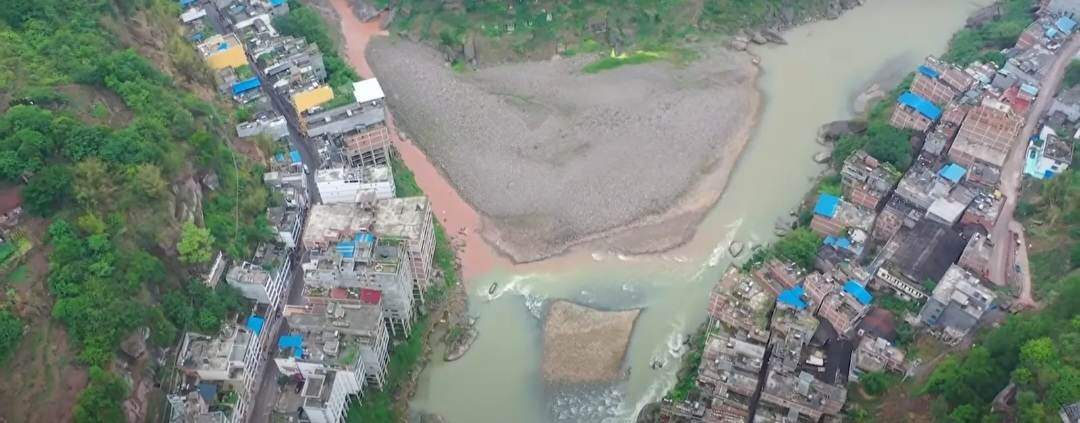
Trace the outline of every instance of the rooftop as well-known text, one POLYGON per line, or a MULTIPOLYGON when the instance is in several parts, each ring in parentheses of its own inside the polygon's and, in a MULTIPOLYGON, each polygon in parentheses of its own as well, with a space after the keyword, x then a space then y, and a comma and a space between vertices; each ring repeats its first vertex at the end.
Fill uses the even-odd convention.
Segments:
POLYGON ((751 396, 756 389, 766 349, 764 345, 760 345, 733 338, 723 334, 712 334, 706 341, 701 360, 698 375, 699 381, 715 385, 722 385, 742 395, 751 396))
POLYGON ((709 312, 711 316, 739 332, 745 332, 751 337, 768 339, 768 315, 774 303, 775 299, 772 293, 765 285, 754 278, 739 271, 737 267, 731 266, 713 287, 711 291, 709 312))
POLYGON ((375 206, 375 218, 374 231, 382 236, 388 237, 410 239, 419 239, 424 235, 424 230, 432 224, 432 216, 431 205, 427 197, 422 196, 395 198, 378 201, 375 206))
POLYGON ((996 294, 982 286, 978 277, 960 266, 952 265, 942 277, 933 290, 932 297, 943 304, 954 302, 962 307, 963 311, 977 318, 981 317, 990 307, 996 298, 996 294))
POLYGON ((370 231, 376 221, 374 211, 359 204, 318 204, 311 207, 303 236, 303 244, 309 248, 313 246, 327 247, 331 244, 353 237, 357 232, 370 231))
POLYGON ((332 303, 322 304, 309 304, 305 306, 287 306, 283 311, 291 333, 279 343, 279 357, 296 357, 299 361, 321 363, 330 368, 348 370, 354 369, 360 361, 360 346, 372 343, 386 330, 381 307, 375 304, 353 304, 345 305, 332 303))
POLYGON ((932 170, 931 163, 921 159, 916 161, 899 182, 895 192, 899 196, 916 207, 925 210, 937 199, 946 197, 952 189, 953 183, 932 170))
POLYGON ((194 333, 186 333, 186 347, 181 352, 181 366, 189 370, 227 375, 219 380, 234 379, 238 377, 234 372, 242 371, 242 364, 252 333, 250 329, 233 323, 226 323, 215 337, 194 333))
POLYGON ((899 104, 913 108, 923 116, 931 120, 936 120, 941 117, 942 112, 940 108, 928 100, 912 92, 909 91, 902 94, 898 99, 899 104))
POLYGON ((304 117, 307 135, 311 137, 318 137, 326 135, 339 134, 363 130, 370 126, 385 121, 385 109, 381 103, 351 103, 342 106, 308 115, 304 117))
POLYGON ((376 78, 371 78, 353 83, 354 95, 357 103, 362 103, 374 101, 380 101, 386 97, 381 87, 376 78))
POLYGON ((912 229, 903 231, 886 245, 885 249, 889 260, 910 279, 918 283, 928 280, 938 280, 952 264, 958 259, 966 245, 967 241, 963 234, 947 225, 926 219, 922 219, 912 229))

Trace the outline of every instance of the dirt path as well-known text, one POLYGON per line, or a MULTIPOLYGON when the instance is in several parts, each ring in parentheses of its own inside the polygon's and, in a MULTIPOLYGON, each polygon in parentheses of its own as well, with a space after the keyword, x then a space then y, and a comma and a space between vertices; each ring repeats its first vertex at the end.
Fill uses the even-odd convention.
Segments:
MULTIPOLYGON (((1010 151, 1003 168, 1000 189, 1007 198, 992 233, 995 243, 992 260, 995 265, 991 266, 990 279, 999 286, 1007 284, 1010 271, 1014 264, 1013 257, 1008 256, 1014 243, 1009 226, 1019 227, 1019 238, 1024 239, 1022 226, 1015 220, 1014 215, 1018 200, 1025 154, 1027 150, 1027 141, 1040 127, 1039 121, 1050 106, 1064 75, 1065 69, 1080 49, 1080 37, 1074 36, 1059 52, 1051 69, 1043 79, 1039 95, 1030 109, 1026 122, 1016 142, 1010 151)), ((1021 281, 1019 303, 1030 306, 1034 306, 1029 270, 1025 266, 1021 281)))

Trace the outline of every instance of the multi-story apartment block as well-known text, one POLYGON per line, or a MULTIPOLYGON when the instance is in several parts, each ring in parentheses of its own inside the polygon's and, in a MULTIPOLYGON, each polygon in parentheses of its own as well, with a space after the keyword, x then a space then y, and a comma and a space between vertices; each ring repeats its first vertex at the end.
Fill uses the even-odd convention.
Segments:
POLYGON ((435 246, 434 218, 430 201, 424 196, 387 199, 375 203, 375 215, 374 232, 383 237, 403 240, 408 254, 408 260, 414 280, 414 295, 422 304, 425 293, 432 283, 434 269, 433 265, 435 246))
POLYGON ((290 276, 292 261, 288 249, 276 244, 264 243, 259 245, 251 261, 234 265, 226 274, 226 282, 231 286, 238 289, 243 296, 259 303, 268 305, 270 310, 277 310, 283 301, 290 284, 290 276))
POLYGON ((889 164, 880 162, 861 149, 845 160, 841 173, 841 177, 844 196, 853 203, 871 210, 878 210, 883 204, 899 180, 902 174, 889 164))
POLYGON ((769 320, 769 314, 775 302, 775 295, 767 287, 752 276, 742 273, 737 267, 733 266, 728 269, 720 280, 711 289, 708 311, 710 318, 727 327, 731 332, 737 336, 763 343, 767 342, 769 338, 768 326, 769 320))
POLYGON ((970 168, 977 163, 983 163, 998 168, 1003 165, 1008 151, 1015 142, 1023 121, 1022 117, 1014 113, 1008 105, 992 99, 988 98, 983 101, 981 105, 972 109, 967 115, 952 146, 949 151, 948 156, 952 161, 966 168, 970 168))

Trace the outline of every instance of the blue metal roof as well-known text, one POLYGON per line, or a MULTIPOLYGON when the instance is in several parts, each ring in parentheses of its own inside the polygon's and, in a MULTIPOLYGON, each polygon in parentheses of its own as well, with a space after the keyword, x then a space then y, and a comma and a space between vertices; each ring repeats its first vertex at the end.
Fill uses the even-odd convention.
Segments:
POLYGON ((257 335, 260 333, 264 325, 265 321, 262 317, 253 315, 248 318, 245 325, 257 335))
POLYGON ((822 216, 831 218, 835 216, 840 200, 838 197, 829 194, 821 193, 815 206, 814 213, 822 216))
POLYGON ((1071 33, 1075 28, 1077 26, 1077 22, 1072 19, 1068 17, 1063 16, 1058 19, 1055 23, 1056 27, 1063 32, 1067 33, 1071 33))
POLYGON ((285 4, 285 0, 270 0, 270 2, 271 6, 276 7, 285 4))
POLYGON ((298 151, 294 150, 291 150, 289 154, 290 154, 290 158, 293 164, 298 164, 302 163, 302 159, 301 155, 298 151))
POLYGON ((873 296, 860 284, 854 280, 848 280, 843 287, 844 291, 850 294, 863 305, 866 305, 873 301, 873 296))
POLYGON ((925 65, 920 65, 917 69, 919 73, 931 78, 937 79, 941 75, 937 71, 925 65))
POLYGON ((195 0, 179 0, 180 5, 185 7, 195 2, 195 0))
POLYGON ((233 94, 236 95, 258 88, 261 84, 257 77, 253 77, 246 80, 240 81, 233 84, 232 89, 233 94))
POLYGON ((778 296, 778 301, 782 303, 793 307, 799 310, 806 309, 808 305, 802 298, 805 289, 800 285, 799 285, 784 291, 778 296))
POLYGON ((940 176, 954 183, 958 183, 966 173, 966 169, 963 167, 954 163, 949 163, 942 168, 939 172, 940 176))
POLYGON ((913 108, 919 113, 928 118, 935 121, 941 116, 942 112, 940 108, 928 100, 909 91, 902 94, 898 99, 898 103, 913 108))
POLYGON ((1039 88, 1036 86, 1030 84, 1024 83, 1020 85, 1020 90, 1033 96, 1037 95, 1039 92, 1039 88))
POLYGON ((218 386, 210 383, 202 382, 197 385, 197 391, 202 398, 208 403, 214 403, 216 399, 218 390, 218 386))
POLYGON ((831 246, 840 249, 847 249, 851 247, 851 241, 846 237, 837 237, 830 235, 824 239, 823 244, 831 246))

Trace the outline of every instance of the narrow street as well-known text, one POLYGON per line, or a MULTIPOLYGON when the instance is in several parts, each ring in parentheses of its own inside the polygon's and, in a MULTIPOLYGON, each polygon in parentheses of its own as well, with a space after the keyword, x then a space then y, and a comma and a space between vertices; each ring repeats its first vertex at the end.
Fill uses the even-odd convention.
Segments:
MULTIPOLYGON (((1003 167, 1000 188, 1006 199, 991 235, 994 242, 992 257, 993 265, 990 270, 990 279, 999 286, 1008 285, 1010 272, 1015 274, 1016 254, 1021 255, 1026 263, 1026 244, 1021 242, 1018 246, 1009 227, 1018 229, 1017 239, 1024 240, 1023 227, 1013 218, 1019 197, 1026 151, 1029 138, 1039 130, 1041 119, 1050 106, 1064 75, 1065 69, 1080 49, 1080 37, 1073 37, 1062 48, 1050 70, 1043 79, 1038 96, 1030 109, 1025 124, 1009 154, 1003 167)), ((1020 293, 1017 303, 1028 306, 1034 306, 1029 269, 1025 262, 1019 275, 1020 293)))

